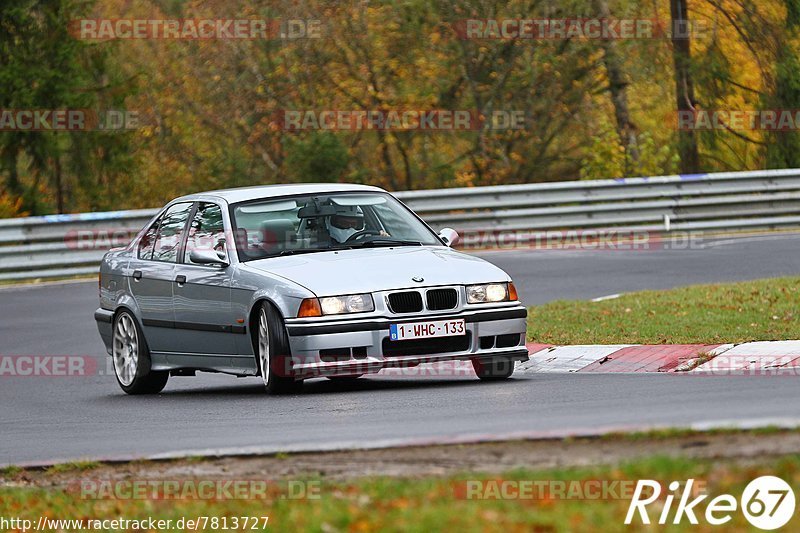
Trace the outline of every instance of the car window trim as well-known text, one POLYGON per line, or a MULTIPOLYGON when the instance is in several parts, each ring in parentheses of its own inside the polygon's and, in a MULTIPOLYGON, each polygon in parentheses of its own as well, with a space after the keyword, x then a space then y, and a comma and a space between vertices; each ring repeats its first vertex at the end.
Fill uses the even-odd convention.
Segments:
POLYGON ((136 243, 136 256, 138 260, 146 260, 144 261, 152 260, 156 240, 160 227, 161 221, 166 210, 165 210, 158 214, 157 218, 149 225, 146 228, 136 243), (142 239, 146 237, 150 230, 155 227, 155 232, 153 238, 152 246, 150 250, 150 258, 145 258, 140 255, 142 239))
POLYGON ((382 231, 386 231, 385 226, 376 214, 375 211, 374 206, 364 206, 369 209, 363 209, 365 221, 364 229, 366 230, 368 225, 373 225, 377 229, 382 231))
POLYGON ((199 201, 193 201, 182 236, 177 259, 176 264, 185 264, 185 253, 188 237, 192 222, 197 212, 199 204, 199 201))
MULTIPOLYGON (((165 261, 154 258, 155 254, 155 243, 158 242, 158 237, 160 233, 164 217, 166 214, 172 207, 183 204, 193 204, 190 213, 194 208, 195 201, 184 201, 180 202, 176 202, 165 207, 159 218, 158 222, 159 226, 156 235, 152 255, 149 261, 161 263, 165 263, 178 264, 178 261, 165 261)), ((182 239, 184 242, 189 222, 191 219, 191 215, 184 223, 183 231, 184 235, 182 239)))
POLYGON ((181 247, 183 251, 181 254, 181 261, 178 263, 188 266, 202 267, 208 269, 218 269, 219 267, 214 265, 198 264, 185 261, 185 247, 188 243, 188 236, 191 223, 199 209, 200 203, 214 205, 219 209, 222 216, 223 234, 226 236, 225 241, 225 261, 230 265, 229 245, 225 228, 225 221, 224 216, 225 210, 218 202, 207 200, 195 200, 188 222, 189 226, 187 226, 181 247))

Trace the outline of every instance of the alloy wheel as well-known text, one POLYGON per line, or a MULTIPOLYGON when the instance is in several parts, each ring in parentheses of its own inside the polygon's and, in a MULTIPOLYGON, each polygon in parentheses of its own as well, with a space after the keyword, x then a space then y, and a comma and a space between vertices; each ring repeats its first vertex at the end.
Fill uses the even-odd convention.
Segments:
POLYGON ((260 312, 258 334, 258 344, 260 368, 263 382, 265 386, 269 385, 270 373, 270 358, 269 331, 266 310, 262 308, 260 312))
POLYGON ((121 384, 125 386, 130 386, 135 379, 139 363, 139 341, 136 327, 131 316, 126 313, 122 313, 118 318, 114 332, 113 353, 113 359, 115 372, 121 384))

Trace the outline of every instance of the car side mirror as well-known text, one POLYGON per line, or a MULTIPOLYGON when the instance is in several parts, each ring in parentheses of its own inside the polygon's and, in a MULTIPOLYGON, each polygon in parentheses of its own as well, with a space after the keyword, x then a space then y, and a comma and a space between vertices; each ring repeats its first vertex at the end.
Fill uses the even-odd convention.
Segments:
POLYGON ((191 250, 189 258, 191 262, 196 264, 211 265, 223 267, 228 266, 228 262, 221 258, 219 256, 216 251, 206 250, 191 250))
POLYGON ((445 228, 440 231, 438 235, 440 238, 447 246, 452 247, 456 243, 459 238, 459 234, 455 230, 451 228, 445 228))

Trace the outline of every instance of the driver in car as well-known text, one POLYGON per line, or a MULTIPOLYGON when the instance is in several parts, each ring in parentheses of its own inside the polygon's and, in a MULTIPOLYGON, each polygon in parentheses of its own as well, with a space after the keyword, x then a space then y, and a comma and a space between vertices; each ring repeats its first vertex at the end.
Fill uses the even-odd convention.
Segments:
MULTIPOLYGON (((336 214, 327 218, 326 225, 332 240, 339 244, 343 244, 347 242, 349 238, 365 229, 365 219, 361 207, 357 206, 349 206, 338 209, 336 214)), ((379 234, 382 236, 389 236, 389 234, 381 230, 379 234)))

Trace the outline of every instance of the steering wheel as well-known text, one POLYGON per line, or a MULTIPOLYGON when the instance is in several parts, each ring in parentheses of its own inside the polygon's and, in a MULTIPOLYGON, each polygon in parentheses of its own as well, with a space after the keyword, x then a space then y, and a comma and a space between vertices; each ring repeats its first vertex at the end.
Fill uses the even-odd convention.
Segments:
POLYGON ((355 233, 348 238, 346 240, 344 244, 355 242, 369 236, 381 235, 381 231, 373 229, 365 229, 355 233))

